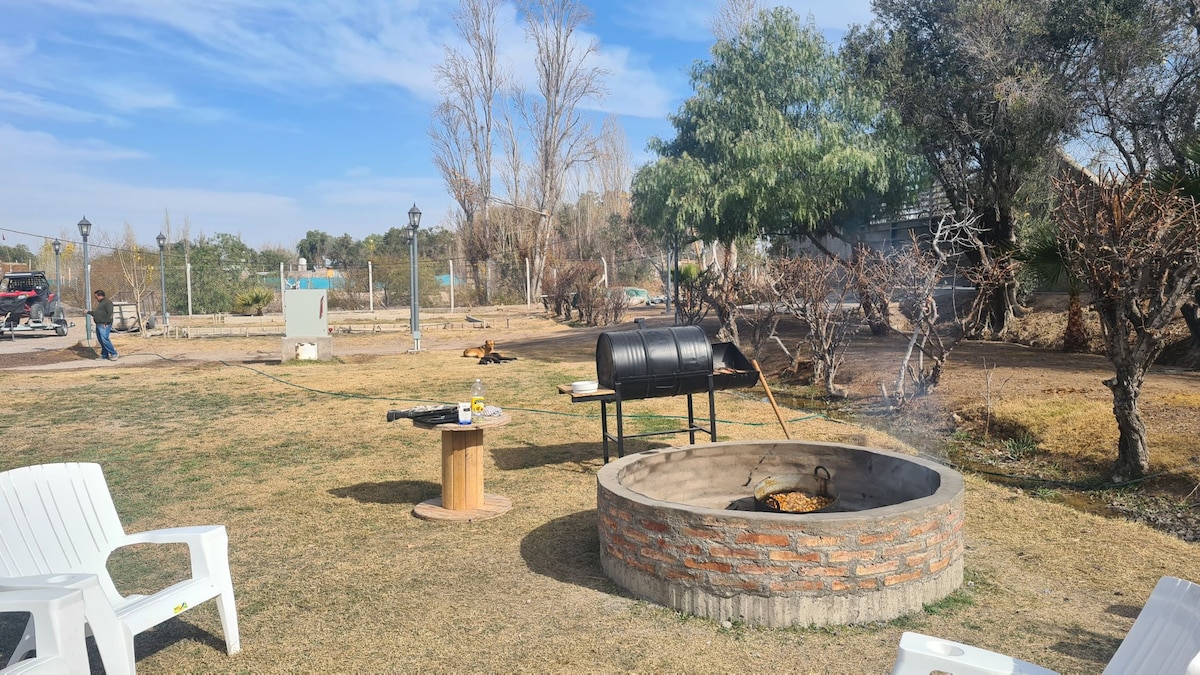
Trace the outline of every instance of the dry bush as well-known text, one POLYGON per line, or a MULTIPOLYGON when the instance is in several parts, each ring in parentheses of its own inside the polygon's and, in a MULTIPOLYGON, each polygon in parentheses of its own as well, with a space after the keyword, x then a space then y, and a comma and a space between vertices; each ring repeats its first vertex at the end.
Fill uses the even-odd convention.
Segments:
POLYGON ((624 317, 629 306, 629 297, 621 290, 602 287, 590 286, 586 287, 577 287, 577 303, 581 318, 587 326, 605 326, 621 322, 624 317))
POLYGON ((554 316, 571 319, 572 310, 576 302, 576 292, 582 278, 589 278, 595 275, 594 264, 572 262, 559 265, 548 271, 540 283, 544 294, 543 304, 554 316))
POLYGON ((1010 260, 990 257, 980 238, 975 219, 956 221, 947 218, 939 222, 926 246, 915 240, 892 256, 890 271, 894 276, 898 307, 911 326, 907 350, 901 361, 891 398, 896 405, 903 405, 909 396, 926 394, 938 385, 949 354, 969 334, 978 332, 989 312, 989 302, 996 297, 996 290, 1003 288, 1012 271, 1010 260), (938 305, 937 291, 951 271, 950 263, 958 252, 969 249, 976 252, 982 262, 962 271, 975 285, 977 290, 966 312, 960 312, 951 297, 952 315, 943 321, 938 305))
MULTIPOLYGON (((843 392, 834 381, 858 319, 858 308, 848 309, 846 303, 854 279, 850 269, 837 260, 828 256, 804 257, 775 260, 769 267, 772 285, 781 302, 793 314, 805 322, 808 329, 803 343, 811 357, 814 369, 813 379, 820 382, 829 396, 844 396, 843 392)), ((798 345, 791 365, 793 373, 798 371, 801 350, 798 345)))
POLYGON ((891 308, 896 273, 893 257, 864 243, 860 243, 855 246, 851 264, 861 311, 873 335, 878 336, 887 335, 893 328, 891 308))
POLYGON ((770 281, 769 272, 757 277, 751 277, 744 271, 737 272, 742 278, 739 283, 742 307, 740 318, 747 326, 750 332, 750 345, 753 355, 759 356, 765 343, 772 338, 781 319, 779 294, 770 281))

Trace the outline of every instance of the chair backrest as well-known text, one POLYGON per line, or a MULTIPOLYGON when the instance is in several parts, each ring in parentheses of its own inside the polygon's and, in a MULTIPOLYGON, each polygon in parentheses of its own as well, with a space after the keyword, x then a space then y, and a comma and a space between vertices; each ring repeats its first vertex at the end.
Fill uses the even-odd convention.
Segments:
POLYGON ((0 578, 49 574, 82 573, 96 574, 110 599, 120 598, 105 568, 107 557, 126 537, 99 463, 62 463, 24 467, 0 473, 0 578))
POLYGON ((1161 577, 1132 627, 1104 671, 1108 675, 1143 673, 1194 675, 1200 673, 1200 601, 1200 585, 1174 577, 1161 577))

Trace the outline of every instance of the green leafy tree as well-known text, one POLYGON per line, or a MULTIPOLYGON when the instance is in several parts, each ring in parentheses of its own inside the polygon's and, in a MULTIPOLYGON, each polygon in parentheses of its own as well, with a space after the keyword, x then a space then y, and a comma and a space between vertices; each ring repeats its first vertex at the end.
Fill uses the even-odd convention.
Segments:
POLYGON ((672 119, 677 135, 669 141, 653 139, 650 147, 670 162, 651 168, 634 183, 635 209, 643 223, 675 233, 685 225, 704 241, 720 243, 722 280, 711 293, 725 339, 737 340, 734 277, 738 241, 768 233, 803 234, 822 227, 872 195, 890 193, 903 181, 897 181, 898 167, 912 167, 885 137, 874 133, 883 114, 878 98, 870 89, 851 82, 847 69, 816 28, 785 7, 762 12, 730 38, 718 40, 711 51, 712 61, 696 63, 691 73, 695 93, 672 119))
POLYGON ((363 243, 353 238, 347 233, 331 240, 326 255, 330 267, 345 269, 344 268, 365 266, 367 258, 365 252, 363 243))
POLYGON ((1084 320, 1081 298, 1082 286, 1079 278, 1070 272, 1067 263, 1067 251, 1059 240, 1057 225, 1047 220, 1041 220, 1031 224, 1026 234, 1021 239, 1021 247, 1017 257, 1024 263, 1026 273, 1036 286, 1045 289, 1054 289, 1065 279, 1068 291, 1068 304, 1067 321, 1063 337, 1063 350, 1071 352, 1082 352, 1088 349, 1089 337, 1084 320))
MULTIPOLYGON (((195 313, 217 313, 230 311, 236 304, 233 296, 254 284, 253 273, 256 269, 256 253, 234 235, 219 233, 210 238, 202 236, 188 246, 188 257, 192 266, 192 308, 195 313)), ((168 298, 172 305, 177 307, 186 302, 186 290, 181 283, 180 292, 173 293, 169 286, 168 298)), ((174 273, 168 271, 168 282, 174 273)))
POLYGON ((25 244, 21 244, 14 246, 0 245, 0 262, 13 262, 28 263, 34 255, 30 251, 25 244))
POLYGON ((332 245, 332 238, 327 233, 311 229, 297 245, 298 256, 306 259, 310 267, 323 266, 325 261, 329 256, 332 245))

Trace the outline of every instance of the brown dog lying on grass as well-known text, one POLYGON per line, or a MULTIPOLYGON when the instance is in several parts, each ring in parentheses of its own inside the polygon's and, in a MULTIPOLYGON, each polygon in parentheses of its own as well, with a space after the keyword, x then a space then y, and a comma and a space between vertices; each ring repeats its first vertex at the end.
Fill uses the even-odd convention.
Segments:
POLYGON ((482 347, 473 347, 465 349, 463 353, 464 357, 482 358, 490 354, 494 351, 495 344, 493 340, 487 339, 482 347))
POLYGON ((517 360, 517 357, 505 356, 495 351, 495 345, 494 341, 489 339, 485 341, 484 345, 480 347, 474 347, 465 349, 462 356, 466 357, 479 358, 479 363, 483 365, 517 360))

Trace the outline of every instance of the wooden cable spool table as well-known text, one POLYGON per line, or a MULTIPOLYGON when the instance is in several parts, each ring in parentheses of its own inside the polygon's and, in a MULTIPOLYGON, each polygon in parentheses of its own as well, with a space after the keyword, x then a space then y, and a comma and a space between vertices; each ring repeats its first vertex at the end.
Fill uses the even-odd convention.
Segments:
POLYGON ((506 414, 494 417, 487 417, 478 422, 466 425, 454 423, 426 424, 414 418, 413 425, 418 428, 442 431, 442 496, 424 501, 416 505, 413 510, 415 516, 428 520, 466 522, 490 519, 507 513, 512 507, 511 500, 502 496, 484 493, 482 460, 483 452, 483 433, 485 429, 503 426, 512 419, 506 414))

